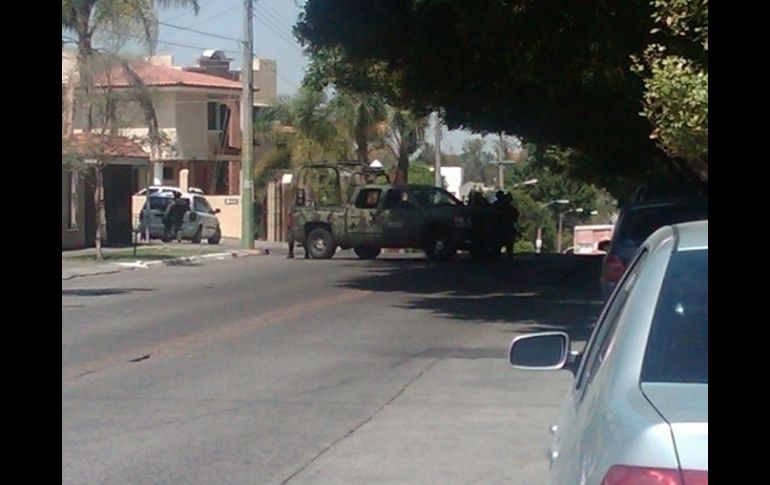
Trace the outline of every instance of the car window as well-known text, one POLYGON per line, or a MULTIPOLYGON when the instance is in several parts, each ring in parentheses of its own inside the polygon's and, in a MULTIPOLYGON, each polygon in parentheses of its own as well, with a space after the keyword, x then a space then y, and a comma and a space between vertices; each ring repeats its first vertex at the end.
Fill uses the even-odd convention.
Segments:
POLYGON ((453 206, 458 205, 462 205, 460 201, 447 191, 436 187, 426 186, 421 186, 417 187, 412 187, 410 190, 412 196, 421 206, 426 207, 449 205, 453 206))
POLYGON ((211 208, 207 201, 202 197, 194 197, 194 210, 198 212, 211 213, 211 208))
POLYGON ((172 199, 167 197, 150 197, 150 210, 157 210, 164 211, 172 199))
POLYGON ((656 230, 661 227, 678 223, 708 218, 708 208, 702 204, 689 204, 687 205, 674 205, 645 207, 629 209, 624 215, 619 227, 617 238, 620 244, 628 246, 639 246, 656 230))
POLYGON ((356 198, 355 207, 361 209, 373 209, 378 207, 381 191, 380 189, 362 189, 358 194, 356 198))
POLYGON ((708 384, 708 251, 705 250, 674 252, 666 272, 654 314, 644 358, 642 373, 642 382, 699 383, 708 384))
POLYGON ((384 209, 411 209, 415 207, 409 202, 409 193, 400 189, 390 189, 386 194, 383 206, 384 209))
POLYGON ((621 315, 629 294, 636 282, 638 274, 644 266, 648 252, 644 247, 631 264, 613 293, 590 339, 585 351, 585 356, 576 380, 576 388, 585 391, 606 358, 621 315))

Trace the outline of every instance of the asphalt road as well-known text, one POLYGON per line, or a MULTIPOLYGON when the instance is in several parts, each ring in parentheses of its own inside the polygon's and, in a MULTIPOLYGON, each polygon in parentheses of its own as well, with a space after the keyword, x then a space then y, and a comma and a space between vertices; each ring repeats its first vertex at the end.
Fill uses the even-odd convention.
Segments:
POLYGON ((435 265, 416 255, 385 255, 374 261, 358 261, 351 252, 341 252, 329 261, 304 260, 285 260, 285 250, 263 256, 126 272, 62 281, 62 482, 77 484, 251 484, 370 483, 447 484, 488 483, 543 484, 547 470, 548 425, 554 420, 572 378, 568 372, 520 372, 508 367, 507 351, 511 338, 522 332, 563 329, 579 342, 585 338, 600 309, 597 259, 561 256, 521 257, 512 263, 474 263, 467 260, 435 265))

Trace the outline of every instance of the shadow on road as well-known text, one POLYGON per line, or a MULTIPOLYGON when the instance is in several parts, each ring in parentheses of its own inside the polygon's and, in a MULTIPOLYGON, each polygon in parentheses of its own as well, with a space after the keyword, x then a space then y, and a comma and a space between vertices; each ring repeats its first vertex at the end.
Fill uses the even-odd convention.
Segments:
POLYGON ((62 289, 62 296, 79 296, 83 297, 94 296, 105 296, 129 293, 132 292, 140 292, 155 291, 150 288, 90 288, 86 289, 62 289))
POLYGON ((378 292, 394 292, 408 294, 414 297, 401 307, 426 310, 443 317, 471 322, 475 321, 518 324, 511 331, 532 331, 563 330, 576 340, 587 340, 592 325, 602 309, 601 293, 598 283, 602 258, 553 255, 522 255, 512 262, 503 261, 482 263, 467 260, 438 264, 420 259, 384 259, 368 262, 365 275, 342 282, 343 287, 378 292))

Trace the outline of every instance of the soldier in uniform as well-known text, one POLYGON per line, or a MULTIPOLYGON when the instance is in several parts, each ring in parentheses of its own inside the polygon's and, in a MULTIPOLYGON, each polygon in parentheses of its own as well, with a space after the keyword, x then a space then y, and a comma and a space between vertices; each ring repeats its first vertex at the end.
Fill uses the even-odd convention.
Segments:
POLYGON ((164 240, 171 240, 175 237, 179 243, 181 238, 180 231, 185 213, 189 210, 189 207, 187 201, 183 200, 179 192, 173 192, 173 201, 167 205, 163 219, 165 232, 164 240))

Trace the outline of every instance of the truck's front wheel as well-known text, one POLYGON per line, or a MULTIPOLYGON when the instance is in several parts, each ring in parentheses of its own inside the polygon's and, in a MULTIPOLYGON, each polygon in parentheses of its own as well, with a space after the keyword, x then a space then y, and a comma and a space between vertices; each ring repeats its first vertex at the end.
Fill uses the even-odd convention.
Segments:
POLYGON ((305 247, 312 259, 328 259, 332 257, 335 250, 335 246, 332 235, 326 228, 319 227, 312 230, 309 234, 306 240, 305 247))
POLYGON ((436 229, 428 233, 425 238, 424 249, 426 255, 430 260, 439 261, 446 261, 450 260, 454 257, 456 250, 447 231, 436 229))

